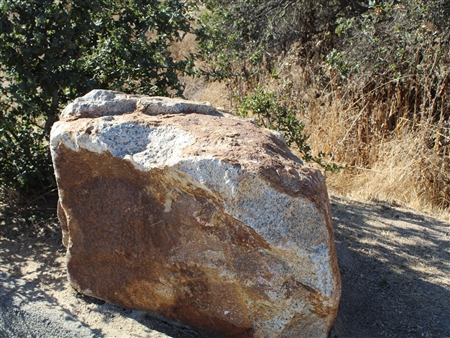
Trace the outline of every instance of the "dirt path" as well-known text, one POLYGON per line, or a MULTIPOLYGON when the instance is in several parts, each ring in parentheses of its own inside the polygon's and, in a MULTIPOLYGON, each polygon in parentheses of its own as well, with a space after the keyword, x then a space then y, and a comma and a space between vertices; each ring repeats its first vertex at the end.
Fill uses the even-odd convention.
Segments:
MULTIPOLYGON (((332 209, 343 290, 339 314, 329 337, 450 337, 450 223, 408 209, 396 208, 383 204, 364 203, 332 197, 332 209)), ((182 329, 164 321, 153 318, 146 313, 128 310, 77 294, 68 286, 64 268, 64 249, 61 244, 61 235, 56 221, 32 226, 29 221, 5 209, 0 216, 0 273, 4 290, 8 288, 19 297, 9 305, 19 314, 31 307, 43 314, 55 309, 75 324, 68 328, 82 329, 82 337, 174 337, 181 338, 198 337, 193 331, 182 329), (22 285, 11 285, 14 278, 20 278, 22 285)), ((16 337, 14 325, 10 325, 8 332, 4 333, 4 337, 16 337)))
POLYGON ((333 198, 332 207, 336 241, 343 288, 339 314, 331 333, 331 337, 450 337, 450 223, 446 222, 406 209, 395 208, 382 204, 369 204, 333 198))

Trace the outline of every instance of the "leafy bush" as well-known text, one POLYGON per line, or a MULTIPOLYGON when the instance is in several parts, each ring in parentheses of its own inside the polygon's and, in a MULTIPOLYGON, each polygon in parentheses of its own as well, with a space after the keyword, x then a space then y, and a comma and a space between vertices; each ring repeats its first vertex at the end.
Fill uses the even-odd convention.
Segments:
POLYGON ((186 33, 193 31, 190 13, 193 5, 189 2, 174 0, 150 1, 86 0, 2 0, 0 4, 0 78, 1 82, 0 113, 0 187, 11 188, 26 193, 38 191, 54 184, 48 148, 49 130, 58 117, 60 110, 71 100, 95 88, 109 89, 156 95, 180 95, 183 88, 178 79, 179 74, 192 73, 193 59, 174 60, 168 48, 171 44, 182 39, 186 33))
POLYGON ((318 164, 328 171, 337 171, 342 168, 334 164, 326 164, 322 161, 325 155, 322 151, 318 156, 313 156, 310 147, 307 143, 308 137, 304 133, 304 125, 297 117, 298 111, 289 109, 278 102, 274 93, 265 90, 257 87, 254 92, 248 95, 241 100, 238 114, 245 117, 249 117, 249 112, 251 112, 257 124, 282 133, 288 146, 295 146, 304 161, 308 162, 312 161, 318 164))

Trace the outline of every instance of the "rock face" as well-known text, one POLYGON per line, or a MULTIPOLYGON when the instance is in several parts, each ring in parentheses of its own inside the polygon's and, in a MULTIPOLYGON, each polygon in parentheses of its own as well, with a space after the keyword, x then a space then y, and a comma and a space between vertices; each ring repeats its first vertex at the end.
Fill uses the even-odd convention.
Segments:
POLYGON ((241 337, 326 337, 336 315, 341 291, 328 197, 324 181, 319 171, 305 165, 289 151, 280 136, 258 127, 251 121, 220 112, 207 104, 171 99, 129 95, 107 91, 93 91, 68 106, 52 129, 51 146, 60 199, 59 212, 67 251, 68 273, 71 285, 82 293, 128 308, 147 311, 197 329, 210 336, 241 337))

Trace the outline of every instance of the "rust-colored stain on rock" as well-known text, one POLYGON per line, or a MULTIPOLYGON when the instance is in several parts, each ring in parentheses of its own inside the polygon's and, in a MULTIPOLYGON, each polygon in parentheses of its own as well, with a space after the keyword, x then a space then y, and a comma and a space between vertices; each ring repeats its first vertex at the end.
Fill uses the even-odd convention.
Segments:
POLYGON ((61 173, 59 184, 61 191, 71 191, 71 198, 64 205, 76 222, 70 222, 71 243, 68 269, 73 282, 80 291, 88 292, 112 303, 125 307, 146 310, 153 308, 155 312, 208 331, 212 327, 217 333, 235 337, 251 337, 252 330, 246 307, 246 300, 252 298, 255 290, 245 287, 246 275, 257 273, 266 257, 253 248, 268 247, 264 240, 216 207, 205 206, 206 198, 186 187, 176 186, 180 194, 177 201, 172 204, 172 213, 164 213, 164 201, 159 200, 145 187, 164 180, 159 172, 142 173, 129 164, 108 154, 96 154, 85 151, 75 152, 68 148, 58 151, 57 164, 61 173), (214 268, 205 264, 209 252, 224 252, 226 256, 214 261, 214 268), (236 280, 217 278, 219 267, 236 274, 236 280), (225 311, 232 312, 234 317, 225 321, 222 316, 225 311), (205 213, 193 218, 193 211, 201 209, 205 213), (194 256, 204 255, 197 263, 194 256), (184 256, 193 259, 187 264, 184 256), (234 298, 229 295, 242 295, 242 298, 234 298), (214 226, 204 226, 209 220, 214 226), (214 318, 214 313, 219 311, 220 315, 214 318))

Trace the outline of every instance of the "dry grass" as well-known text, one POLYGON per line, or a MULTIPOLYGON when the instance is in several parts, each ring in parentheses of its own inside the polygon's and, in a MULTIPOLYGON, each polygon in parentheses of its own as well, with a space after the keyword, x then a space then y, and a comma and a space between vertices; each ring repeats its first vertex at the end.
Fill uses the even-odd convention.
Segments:
MULTIPOLYGON (((232 104, 231 92, 225 83, 213 82, 208 82, 202 77, 181 76, 180 79, 185 86, 184 95, 187 99, 198 101, 205 101, 209 102, 216 107, 231 110, 232 104)), ((187 34, 182 40, 173 44, 170 48, 172 55, 176 61, 184 59, 188 57, 196 52, 196 46, 195 35, 191 34, 187 34)), ((204 65, 199 61, 196 66, 202 69, 204 65)))
POLYGON ((443 183, 448 179, 449 168, 443 159, 428 150, 421 149, 421 140, 415 135, 408 136, 378 145, 377 153, 379 157, 370 162, 371 168, 352 167, 337 174, 327 174, 327 182, 332 191, 340 195, 361 200, 380 200, 395 204, 405 205, 420 210, 441 214, 441 217, 449 219, 450 214, 445 204, 448 193, 448 186, 443 183))
POLYGON ((186 97, 192 100, 201 101, 206 101, 211 103, 215 107, 225 109, 231 111, 233 102, 230 91, 225 83, 213 82, 207 82, 199 77, 194 79, 185 79, 186 83, 186 89, 185 93, 186 97))
POLYGON ((384 201, 438 214, 445 219, 450 219, 450 157, 445 152, 449 147, 436 147, 436 135, 444 136, 433 123, 424 123, 412 128, 412 122, 404 117, 393 131, 389 131, 369 124, 368 119, 376 120, 376 116, 383 107, 371 106, 372 114, 367 114, 365 109, 370 102, 357 110, 344 98, 332 93, 321 103, 321 98, 313 99, 302 117, 306 124, 306 131, 310 136, 309 142, 313 149, 326 151, 329 160, 349 165, 339 173, 326 173, 329 188, 335 194, 360 200, 384 201))
POLYGON ((381 135, 373 135, 368 141, 361 141, 364 137, 361 133, 361 111, 346 111, 337 104, 328 107, 328 113, 322 113, 318 111, 306 112, 307 126, 307 132, 310 136, 310 143, 313 149, 326 151, 330 160, 350 165, 339 173, 326 173, 327 181, 330 190, 335 194, 360 200, 377 200, 411 207, 419 210, 437 213, 442 217, 450 219, 449 201, 450 163, 450 158, 443 156, 427 145, 427 139, 436 132, 434 127, 429 125, 424 125, 413 131, 406 124, 397 128, 394 133, 390 133, 388 138, 381 135))

